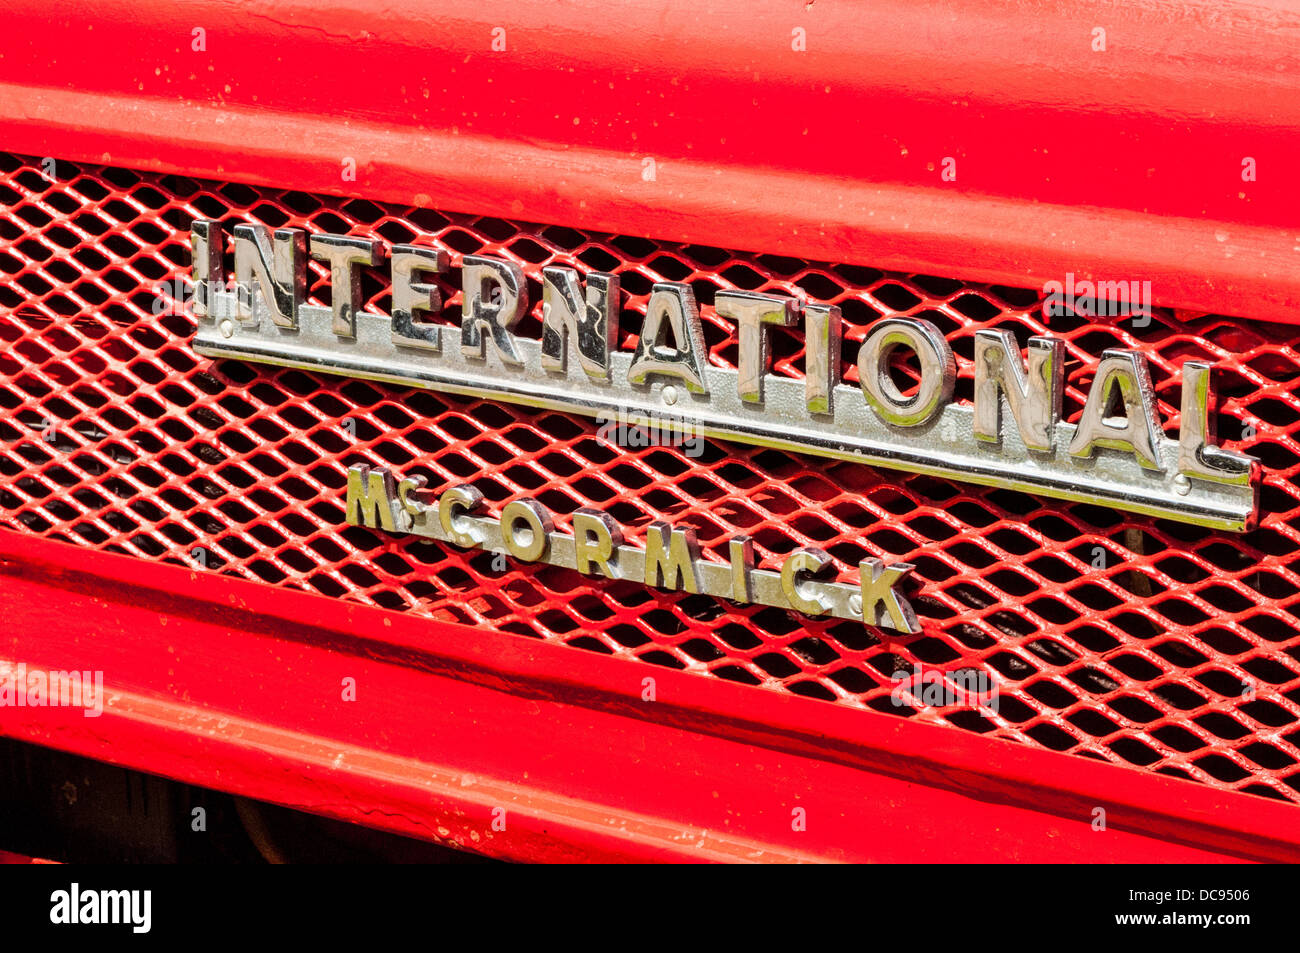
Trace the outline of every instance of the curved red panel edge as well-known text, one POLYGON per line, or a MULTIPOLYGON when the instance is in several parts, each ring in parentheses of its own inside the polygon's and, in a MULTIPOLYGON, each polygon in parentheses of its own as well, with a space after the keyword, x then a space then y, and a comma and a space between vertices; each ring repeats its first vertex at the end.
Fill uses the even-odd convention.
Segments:
POLYGON ((647 0, 615 6, 590 0, 561 5, 499 0, 467 6, 428 0, 378 8, 361 0, 204 0, 179 6, 157 0, 7 4, 0 72, 0 132, 14 151, 360 196, 633 234, 1023 285, 1075 275, 1110 280, 1150 280, 1156 304, 1292 322, 1300 293, 1300 199, 1288 176, 1300 160, 1300 51, 1291 43, 1300 13, 1286 2, 1141 2, 1119 6, 1097 0, 939 5, 903 0, 794 2, 725 0, 700 8, 647 0), (341 175, 348 159, 356 163, 355 182, 341 175), (1255 179, 1243 180, 1244 160, 1255 162, 1255 179), (942 178, 948 158, 955 163, 956 180, 942 178))
POLYGON ((1292 805, 867 712, 451 623, 441 623, 167 564, 152 564, 4 531, 0 533, 1 664, 104 672, 105 705, 98 719, 71 707, 0 709, 0 733, 175 778, 499 856, 523 860, 1176 861, 1295 859, 1300 853, 1300 825, 1292 805), (356 701, 342 700, 342 679, 355 678, 356 701), (646 677, 656 680, 656 702, 641 701, 646 677), (1106 809, 1106 831, 1092 830, 1095 806, 1106 809), (805 808, 805 830, 792 825, 792 811, 805 808), (493 830, 498 808, 506 813, 505 830, 493 830))

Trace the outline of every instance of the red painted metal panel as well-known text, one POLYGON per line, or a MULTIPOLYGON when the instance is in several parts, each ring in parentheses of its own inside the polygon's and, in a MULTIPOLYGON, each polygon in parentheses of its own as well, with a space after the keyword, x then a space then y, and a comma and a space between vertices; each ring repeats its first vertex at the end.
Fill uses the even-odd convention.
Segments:
POLYGON ((7 3, 0 80, 0 132, 15 151, 349 194, 423 205, 1022 285, 1065 275, 1152 281, 1157 304, 1290 321, 1300 296, 1300 201, 1288 175, 1300 159, 1300 50, 1291 42, 1300 14, 1289 2, 978 2, 726 0, 709 4, 497 1, 469 5, 419 0, 379 11, 362 0, 239 0, 7 3), (347 157, 358 163, 355 183, 340 177, 347 157), (956 180, 941 178, 947 157, 956 161, 956 180), (1243 181, 1245 159, 1256 163, 1256 179, 1243 181))
POLYGON ((27 856, 5 851, 0 851, 0 865, 11 865, 48 864, 57 862, 42 859, 27 857, 27 856))
MULTIPOLYGON (((721 3, 683 13, 680 4, 411 3, 381 16, 363 3, 54 3, 1 6, 0 133, 13 151, 605 230, 1022 285, 1076 275, 1152 282, 1155 304, 1288 320, 1300 293, 1295 223, 1300 202, 1283 173, 1300 159, 1299 56, 1286 39, 1300 19, 1286 4, 1067 4, 721 3), (1093 28, 1106 29, 1107 51, 1092 50, 1093 28), (792 50, 793 30, 806 29, 807 51, 792 50), (1257 181, 1241 178, 1245 157, 1258 163, 1257 181), (956 159, 956 181, 941 179, 946 157, 956 159)), ((67 709, 0 709, 0 732, 191 781, 508 857, 527 859, 1295 859, 1300 840, 1294 807, 878 715, 471 629, 4 534, 0 605, 12 624, 0 639, 0 659, 29 665, 104 669, 113 699, 101 721, 67 709), (337 701, 341 678, 359 678, 358 702, 337 701), (655 705, 640 702, 641 679, 659 680, 655 705), (808 831, 791 830, 792 808, 808 808, 808 831), (1110 830, 1090 830, 1096 806, 1107 807, 1110 830), (506 832, 491 830, 496 807, 510 814, 506 832)), ((1241 354, 1247 333, 1210 322, 1188 335, 1241 354)), ((32 362, 60 330, 57 318, 20 355, 32 362)), ((1289 407, 1295 396, 1273 377, 1250 381, 1289 407)), ((1262 344, 1268 374, 1292 342, 1262 344)), ((1288 419, 1264 434, 1289 447, 1288 419)), ((1274 513, 1278 540, 1294 535, 1274 513)))
MULTIPOLYGON (((446 621, 459 621, 967 730, 1281 799, 1298 798, 1300 643, 1287 607, 1300 592, 1297 484, 1300 408, 1290 383, 1300 372, 1294 329, 1156 312, 1145 329, 1129 330, 1108 318, 1042 322, 1040 294, 550 227, 63 162, 54 181, 34 161, 0 154, 0 234, 25 234, 1 261, 0 305, 17 304, 0 329, 0 403, 10 414, 0 425, 0 526, 156 561, 193 565, 446 621), (1162 417, 1179 413, 1178 358, 1221 361, 1222 427, 1269 463, 1263 524, 1253 535, 1206 534, 1085 504, 1072 505, 730 445, 632 446, 589 420, 295 371, 200 359, 189 347, 193 318, 170 305, 186 286, 187 226, 195 215, 434 243, 451 257, 480 252, 516 260, 533 289, 546 262, 616 268, 626 293, 622 345, 629 350, 653 280, 688 278, 704 308, 711 361, 734 367, 731 328, 708 309, 716 289, 744 286, 786 295, 807 289, 843 308, 846 341, 860 340, 877 314, 923 314, 943 328, 958 359, 958 388, 971 393, 971 335, 986 327, 1061 334, 1071 358, 1063 410, 1076 417, 1104 346, 1144 349, 1162 417), (641 586, 500 564, 486 555, 343 526, 342 489, 352 463, 390 467, 440 486, 473 480, 494 513, 519 496, 540 494, 563 527, 578 506, 608 507, 637 542, 656 518, 696 528, 705 551, 726 561, 731 535, 751 534, 758 562, 774 567, 793 544, 826 548, 843 580, 865 555, 917 564, 908 588, 925 634, 919 639, 641 586), (904 703, 897 678, 916 667, 973 672, 1000 689, 997 704, 973 706, 959 698, 915 708, 904 703), (145 287, 156 279, 171 291, 160 298, 145 287)), ((798 377, 802 365, 798 335, 772 335, 775 372, 798 377)), ((386 283, 367 276, 362 293, 373 311, 387 312, 386 283)), ((313 302, 327 302, 329 269, 315 262, 308 285, 313 302)), ((450 309, 461 299, 455 278, 439 287, 450 309)))
POLYGON ((822 703, 655 669, 656 701, 641 701, 646 667, 458 624, 437 624, 381 610, 2 532, 0 538, 1 665, 103 671, 105 710, 97 719, 71 707, 1 709, 1 734, 345 819, 519 860, 612 859, 959 861, 1295 859, 1300 853, 1300 830, 1288 805, 822 703), (356 678, 356 701, 342 701, 342 679, 356 678), (1091 829, 1097 806, 1107 809, 1107 831, 1091 829), (792 811, 806 811, 806 830, 794 830, 792 811), (492 829, 496 809, 505 809, 505 830, 492 829))

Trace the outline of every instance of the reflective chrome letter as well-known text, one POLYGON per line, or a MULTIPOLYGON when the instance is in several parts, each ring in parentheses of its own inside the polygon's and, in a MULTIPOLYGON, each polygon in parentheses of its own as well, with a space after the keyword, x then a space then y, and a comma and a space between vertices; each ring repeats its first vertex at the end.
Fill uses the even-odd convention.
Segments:
POLYGON ((415 311, 437 313, 442 307, 441 295, 436 285, 413 280, 418 272, 443 273, 448 269, 448 259, 445 251, 410 245, 395 245, 392 250, 391 260, 392 290, 392 342, 401 346, 426 349, 437 352, 441 350, 441 329, 437 325, 415 321, 415 311))
POLYGON ((213 294, 219 284, 225 280, 222 274, 224 247, 224 235, 219 223, 206 220, 195 220, 191 228, 192 268, 192 278, 194 286, 193 313, 201 322, 209 317, 213 294))
POLYGON ((356 338, 356 314, 360 309, 361 277, 357 265, 376 266, 383 254, 383 247, 378 240, 349 237, 331 234, 311 235, 310 250, 313 258, 329 263, 331 271, 331 296, 333 320, 332 330, 335 335, 345 338, 356 338))
POLYGON ((955 359, 946 339, 933 323, 919 319, 889 318, 877 323, 860 348, 858 360, 859 382, 867 402, 885 423, 903 427, 918 426, 931 420, 951 399, 956 377, 955 359), (900 345, 916 352, 920 368, 920 381, 915 395, 906 398, 891 380, 888 369, 889 355, 900 345))
POLYGON ((1179 472, 1191 479, 1198 479, 1221 484, 1250 485, 1254 458, 1244 454, 1225 450, 1215 445, 1216 435, 1215 420, 1213 416, 1214 396, 1211 364, 1190 361, 1183 364, 1182 377, 1181 422, 1179 446, 1179 472))
POLYGON ((841 309, 837 306, 816 305, 808 304, 803 307, 805 330, 805 402, 809 413, 830 414, 833 410, 833 392, 840 380, 842 325, 841 309))
POLYGON ((718 315, 736 321, 738 330, 738 363, 737 385, 740 398, 747 403, 761 403, 763 396, 763 378, 769 369, 770 357, 765 324, 789 326, 795 322, 797 302, 792 299, 741 291, 718 291, 715 296, 715 309, 718 315))
POLYGON ((1061 411, 1063 387, 1063 341, 1048 337, 1033 337, 1029 339, 1028 372, 1022 367, 1014 337, 1009 331, 985 329, 976 332, 974 346, 975 377, 973 431, 978 440, 997 443, 1001 440, 1001 397, 1005 397, 1026 448, 1038 451, 1051 451, 1053 430, 1061 411))
POLYGON ((660 374, 679 378, 690 392, 704 394, 709 392, 700 368, 705 353, 698 311, 691 288, 687 285, 675 283, 658 283, 653 286, 644 322, 628 373, 628 381, 634 384, 645 384, 649 374, 660 374), (664 346, 665 318, 674 338, 675 347, 664 346))
POLYGON ((549 514, 541 504, 532 499, 524 498, 510 503, 502 510, 500 526, 506 548, 512 555, 524 561, 533 562, 543 558, 549 548, 549 535, 554 527, 549 514), (522 533, 520 524, 524 524, 522 533))
POLYGON ((1154 394, 1145 358, 1140 352, 1118 349, 1104 351, 1068 452, 1074 457, 1090 458, 1097 447, 1133 452, 1143 468, 1159 471, 1164 469, 1158 450, 1162 434, 1154 407, 1154 394), (1116 388, 1125 413, 1122 423, 1115 423, 1116 418, 1108 416, 1116 388))
POLYGON ((799 548, 790 553, 783 565, 781 572, 781 585, 786 598, 794 609, 807 615, 818 615, 824 613, 830 607, 821 596, 814 594, 810 597, 801 591, 800 586, 804 581, 801 576, 815 576, 831 565, 831 557, 821 548, 799 548))
POLYGON ((510 329, 527 310, 527 289, 521 269, 512 263, 479 256, 465 256, 462 260, 462 289, 463 293, 461 339, 461 350, 466 356, 485 360, 488 341, 502 362, 511 366, 521 366, 523 362, 516 353, 510 329))
POLYGON ((396 485, 392 472, 385 468, 371 468, 364 465, 354 465, 348 469, 346 492, 346 513, 345 520, 348 525, 367 527, 378 527, 390 532, 399 531, 392 507, 397 497, 396 485))
POLYGON ((622 532, 610 516, 596 510, 584 507, 575 511, 572 518, 574 538, 576 567, 581 573, 594 574, 590 564, 595 563, 607 578, 614 579, 621 578, 617 566, 611 564, 615 551, 623 542, 622 532))
POLYGON ((921 631, 914 611, 908 600, 897 593, 893 587, 908 573, 914 569, 913 564, 899 563, 885 567, 880 559, 868 558, 859 563, 861 597, 864 622, 908 633, 916 633, 921 631))
POLYGON ((283 328, 298 329, 298 309, 305 299, 306 236, 302 229, 276 229, 273 243, 268 229, 263 225, 237 224, 233 232, 236 283, 239 287, 237 308, 241 322, 253 321, 256 311, 254 303, 259 293, 275 325, 283 328), (254 277, 257 281, 257 289, 252 288, 254 277))
POLYGON ((568 346, 571 341, 577 348, 580 366, 591 380, 605 381, 609 379, 609 357, 611 342, 617 342, 620 300, 618 277, 596 272, 587 277, 585 303, 576 271, 560 267, 545 267, 543 271, 543 290, 541 364, 546 371, 566 372, 568 346))
POLYGON ((752 602, 750 574, 754 566, 753 541, 748 535, 740 535, 729 541, 729 551, 731 563, 732 591, 731 598, 735 601, 745 603, 752 602))
POLYGON ((448 487, 441 495, 438 505, 438 514, 442 529, 452 543, 463 548, 470 548, 480 545, 483 541, 481 534, 467 525, 460 513, 472 513, 481 508, 484 495, 474 487, 466 485, 448 487))
POLYGON ((699 593, 700 589, 695 562, 698 558, 699 552, 694 530, 690 528, 674 530, 665 522, 656 521, 647 526, 645 558, 645 584, 670 589, 682 588, 691 593, 699 593))

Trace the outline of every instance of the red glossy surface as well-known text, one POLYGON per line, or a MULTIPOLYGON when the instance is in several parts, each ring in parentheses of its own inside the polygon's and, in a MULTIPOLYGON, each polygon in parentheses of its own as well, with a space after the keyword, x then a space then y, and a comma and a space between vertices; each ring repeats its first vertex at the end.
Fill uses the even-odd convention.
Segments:
POLYGON ((5 708, 0 733, 242 794, 518 860, 612 859, 961 861, 1294 859, 1300 852, 1294 807, 1193 784, 776 693, 764 692, 456 624, 439 624, 320 597, 0 532, 1 664, 103 670, 106 702, 98 719, 71 708, 5 708), (356 678, 356 701, 341 700, 342 679, 356 678), (656 679, 656 701, 641 701, 647 673, 656 679), (1107 830, 1091 828, 1096 806, 1106 809, 1107 830), (806 830, 793 830, 793 811, 803 807, 806 830), (494 810, 505 809, 505 830, 493 830, 494 810))
POLYGON ((478 3, 251 2, 245 0, 7 3, 0 80, 0 131, 13 151, 329 191, 452 209, 1023 285, 1075 274, 1118 280, 1152 280, 1155 303, 1288 321, 1300 296, 1300 200, 1289 178, 1300 157, 1300 50, 1291 42, 1300 12, 1282 2, 872 3, 720 0, 703 7, 662 2, 478 3), (1256 182, 1241 179, 1246 156, 1256 160, 1256 182), (956 160, 956 180, 943 181, 944 158, 956 160), (356 161, 356 182, 341 177, 346 158, 356 161), (1093 50, 1096 28, 1106 30, 1106 51, 1093 50), (806 31, 806 50, 794 51, 794 30, 806 31), (192 50, 195 29, 205 30, 203 52, 192 50), (495 29, 504 30, 505 50, 492 50, 495 29), (645 159, 655 160, 654 181, 643 179, 645 159))

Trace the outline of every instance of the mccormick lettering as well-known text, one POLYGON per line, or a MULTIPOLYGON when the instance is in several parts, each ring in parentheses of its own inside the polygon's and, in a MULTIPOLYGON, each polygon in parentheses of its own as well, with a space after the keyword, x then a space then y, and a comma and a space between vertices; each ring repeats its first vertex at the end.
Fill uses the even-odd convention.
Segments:
POLYGON ((895 588, 914 567, 905 563, 886 564, 867 557, 859 564, 860 578, 856 584, 844 584, 826 578, 833 565, 830 555, 818 548, 801 546, 785 557, 779 572, 756 569, 751 538, 741 534, 728 541, 729 563, 702 559, 694 530, 657 521, 648 525, 645 548, 624 544, 623 531, 609 515, 591 508, 580 508, 571 515, 572 533, 555 532, 551 514, 536 499, 517 499, 504 506, 499 519, 482 514, 483 495, 468 484, 446 488, 436 501, 424 499, 423 478, 400 479, 387 469, 355 465, 347 472, 346 523, 429 537, 464 548, 481 548, 527 562, 541 562, 612 580, 625 579, 656 587, 794 610, 809 616, 828 615, 909 633, 921 631, 911 604, 895 588))

